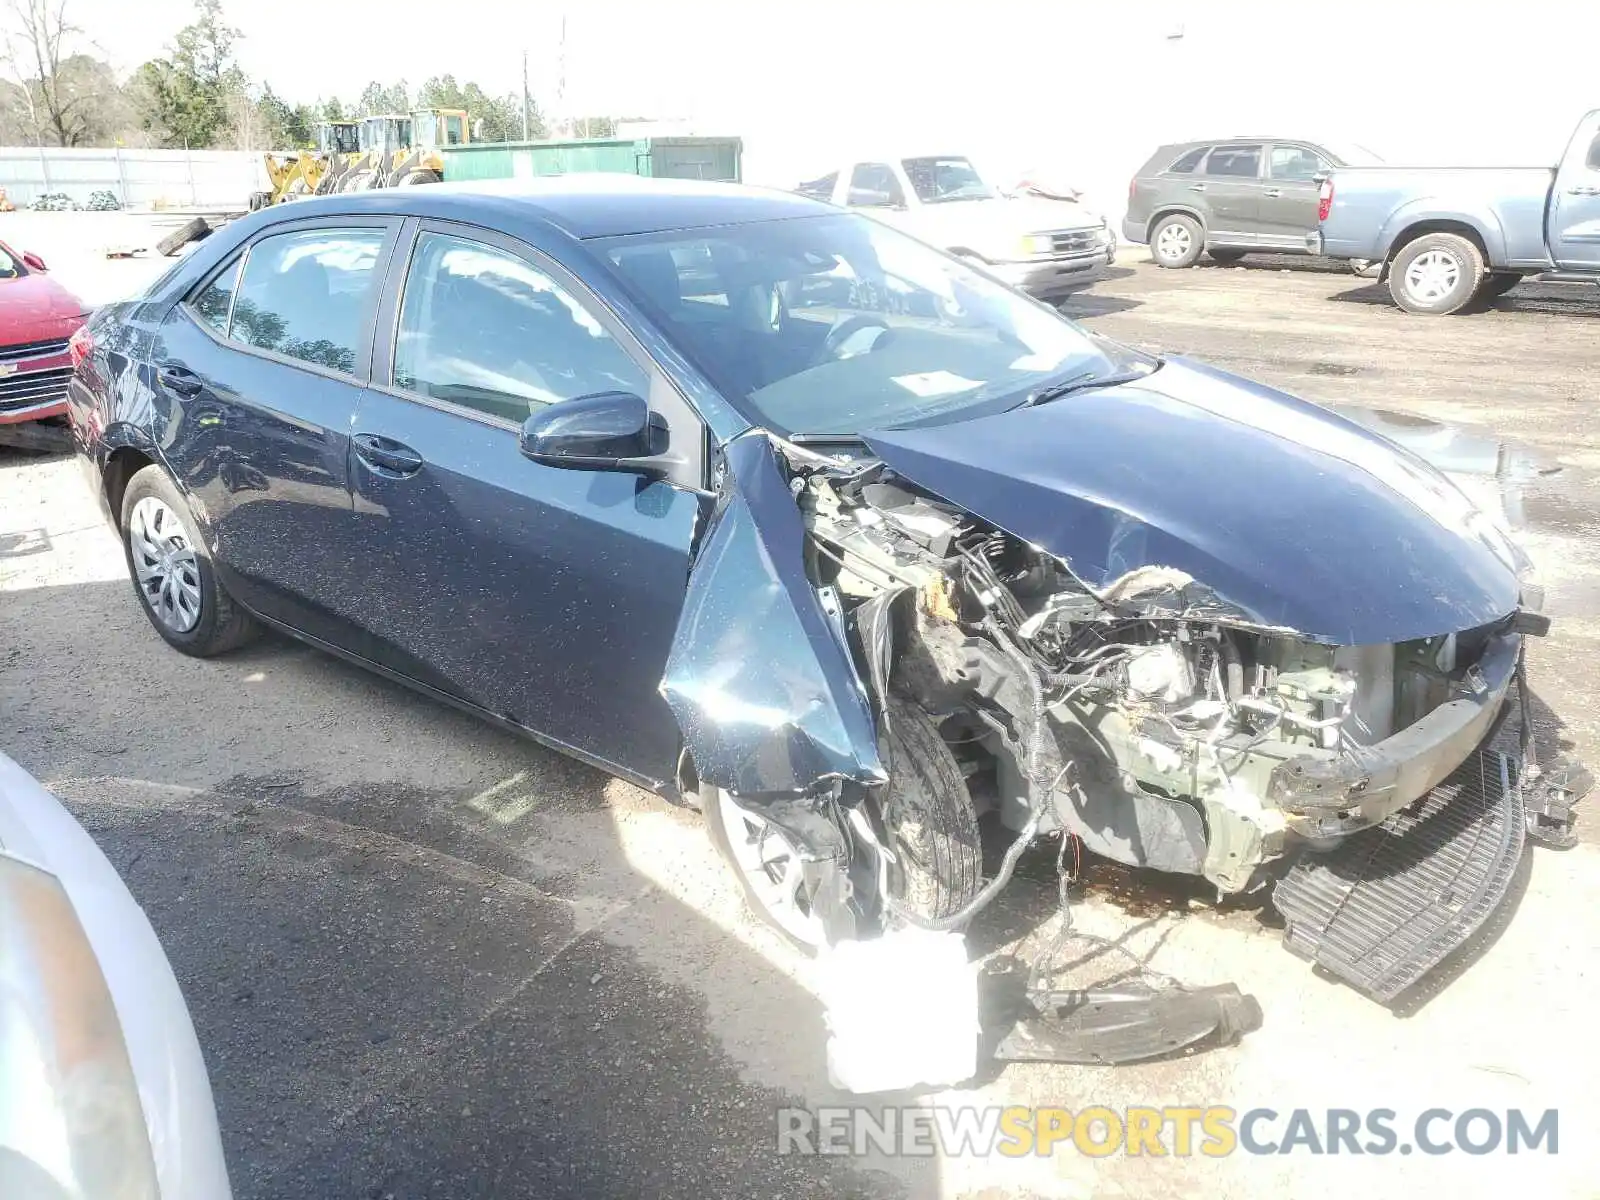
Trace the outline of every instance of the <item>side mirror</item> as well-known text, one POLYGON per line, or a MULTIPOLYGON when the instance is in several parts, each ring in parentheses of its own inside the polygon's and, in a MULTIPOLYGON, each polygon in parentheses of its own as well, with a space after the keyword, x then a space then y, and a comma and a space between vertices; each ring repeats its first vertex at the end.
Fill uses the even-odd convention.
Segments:
POLYGON ((658 475, 656 465, 645 461, 665 453, 669 444, 669 430, 663 417, 650 411, 647 401, 633 393, 610 391, 589 394, 555 404, 531 415, 524 424, 519 438, 522 455, 547 466, 591 470, 608 470, 658 475))
POLYGON ((22 255, 22 261, 25 266, 31 270, 43 272, 47 270, 46 264, 42 258, 36 254, 31 252, 24 252, 22 255))

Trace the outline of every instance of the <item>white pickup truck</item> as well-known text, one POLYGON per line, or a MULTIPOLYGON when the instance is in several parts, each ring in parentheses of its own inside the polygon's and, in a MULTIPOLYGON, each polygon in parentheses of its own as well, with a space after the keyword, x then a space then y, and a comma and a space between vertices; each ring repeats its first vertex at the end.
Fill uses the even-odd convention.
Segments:
POLYGON ((967 158, 953 155, 928 156, 852 161, 821 177, 799 185, 798 192, 870 215, 969 261, 1007 283, 1042 297, 1084 286, 1099 278, 1115 257, 1116 239, 1104 220, 1072 202, 1029 195, 1005 196, 985 182, 967 158))

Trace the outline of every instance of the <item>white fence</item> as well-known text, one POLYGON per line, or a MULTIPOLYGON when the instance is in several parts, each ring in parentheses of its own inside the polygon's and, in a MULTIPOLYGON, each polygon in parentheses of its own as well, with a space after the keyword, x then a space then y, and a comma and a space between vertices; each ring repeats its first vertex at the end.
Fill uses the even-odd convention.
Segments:
POLYGON ((86 204, 94 191, 111 191, 124 207, 181 206, 244 208, 251 192, 269 187, 259 152, 137 149, 89 149, 0 147, 0 186, 19 209, 45 193, 65 193, 80 204, 86 204))

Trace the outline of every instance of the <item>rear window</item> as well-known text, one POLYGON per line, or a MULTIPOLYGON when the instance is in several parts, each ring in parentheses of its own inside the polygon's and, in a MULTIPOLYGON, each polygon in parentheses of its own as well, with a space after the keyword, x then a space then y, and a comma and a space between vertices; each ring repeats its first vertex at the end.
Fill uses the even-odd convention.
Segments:
POLYGON ((1167 168, 1168 173, 1186 174, 1194 172, 1210 148, 1206 146, 1201 146, 1188 151, 1180 157, 1167 168))
POLYGON ((1261 147, 1254 146, 1225 146, 1214 149, 1206 163, 1206 173, 1213 176, 1256 177, 1260 174, 1261 147))

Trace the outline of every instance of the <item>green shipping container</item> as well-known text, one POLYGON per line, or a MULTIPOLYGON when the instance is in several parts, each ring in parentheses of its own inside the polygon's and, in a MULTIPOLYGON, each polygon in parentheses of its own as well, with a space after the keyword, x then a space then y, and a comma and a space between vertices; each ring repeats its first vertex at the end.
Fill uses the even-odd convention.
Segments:
POLYGON ((441 148, 446 181, 530 178, 578 172, 624 173, 650 177, 741 181, 742 140, 738 138, 700 137, 654 137, 532 142, 481 143, 441 148))

